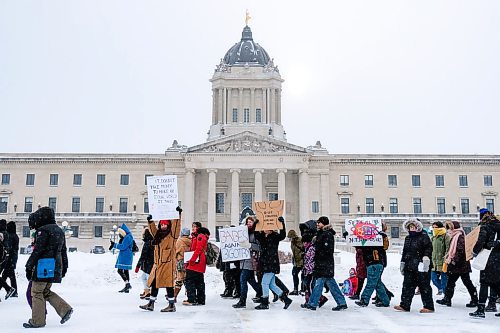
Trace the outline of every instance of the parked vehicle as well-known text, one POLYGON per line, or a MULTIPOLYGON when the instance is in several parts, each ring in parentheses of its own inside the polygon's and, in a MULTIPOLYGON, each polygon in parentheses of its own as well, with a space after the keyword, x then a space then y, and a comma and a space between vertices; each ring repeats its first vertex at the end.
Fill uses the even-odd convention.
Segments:
POLYGON ((93 250, 92 248, 90 252, 96 254, 104 254, 106 252, 103 246, 96 245, 97 246, 94 246, 93 250))

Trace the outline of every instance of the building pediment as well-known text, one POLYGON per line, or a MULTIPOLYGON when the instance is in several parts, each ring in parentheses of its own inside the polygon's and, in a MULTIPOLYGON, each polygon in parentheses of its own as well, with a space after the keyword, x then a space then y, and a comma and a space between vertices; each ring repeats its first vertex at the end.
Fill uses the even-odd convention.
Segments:
POLYGON ((264 154, 297 153, 309 153, 305 148, 282 141, 262 136, 251 132, 247 131, 226 137, 188 148, 186 153, 217 153, 240 154, 264 154))

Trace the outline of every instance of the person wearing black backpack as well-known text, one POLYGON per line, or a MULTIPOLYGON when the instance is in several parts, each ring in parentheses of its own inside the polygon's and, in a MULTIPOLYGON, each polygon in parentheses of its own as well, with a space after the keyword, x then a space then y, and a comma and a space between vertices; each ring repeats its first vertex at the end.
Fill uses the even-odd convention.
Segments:
POLYGON ((26 328, 33 328, 44 327, 46 324, 46 302, 48 301, 55 309, 57 313, 61 318, 60 323, 63 324, 70 319, 74 309, 63 299, 51 290, 52 283, 60 283, 65 276, 68 268, 68 260, 65 239, 65 235, 61 228, 56 224, 54 210, 49 207, 43 207, 30 215, 30 220, 33 220, 36 231, 36 239, 34 249, 26 264, 26 277, 28 281, 32 281, 32 287, 31 291, 32 299, 32 316, 30 320, 22 325, 26 328))
POLYGON ((0 222, 0 289, 4 287, 7 292, 5 298, 6 300, 12 296, 17 292, 13 285, 12 287, 8 285, 6 281, 4 276, 2 276, 2 272, 7 271, 10 260, 9 258, 10 254, 9 239, 9 235, 7 231, 7 225, 6 220, 2 219, 0 222))

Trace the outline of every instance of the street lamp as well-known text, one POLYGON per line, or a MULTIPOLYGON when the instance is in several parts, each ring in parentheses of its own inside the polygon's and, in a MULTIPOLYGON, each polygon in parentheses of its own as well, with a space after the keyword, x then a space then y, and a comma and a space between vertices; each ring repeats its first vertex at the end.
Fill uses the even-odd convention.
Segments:
POLYGON ((64 221, 63 220, 61 229, 62 229, 64 233, 66 238, 70 238, 72 236, 73 232, 71 228, 71 227, 67 221, 64 221))
MULTIPOLYGON (((112 243, 116 243, 116 235, 118 231, 118 227, 117 225, 113 225, 112 230, 110 232, 110 240, 114 242, 112 243)), ((112 251, 113 255, 115 252, 115 248, 113 248, 112 251)))

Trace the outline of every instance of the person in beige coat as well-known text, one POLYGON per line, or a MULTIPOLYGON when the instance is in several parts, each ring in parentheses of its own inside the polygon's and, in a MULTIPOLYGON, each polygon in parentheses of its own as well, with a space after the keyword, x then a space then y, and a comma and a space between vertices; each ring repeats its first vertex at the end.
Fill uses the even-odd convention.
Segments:
POLYGON ((148 279, 148 285, 151 289, 151 294, 149 302, 147 304, 140 306, 142 310, 154 311, 154 304, 158 295, 159 288, 166 288, 167 292, 168 306, 160 311, 163 312, 175 312, 174 289, 176 268, 175 243, 179 236, 180 228, 181 224, 180 220, 182 209, 177 207, 179 214, 179 219, 165 220, 160 220, 157 226, 153 220, 151 215, 147 218, 149 228, 153 237, 152 243, 154 247, 154 263, 148 279))
POLYGON ((176 271, 176 277, 174 291, 174 301, 177 301, 177 296, 181 289, 184 283, 186 277, 186 273, 184 259, 184 254, 186 251, 190 251, 191 245, 190 232, 190 228, 182 228, 181 233, 181 237, 178 238, 176 242, 176 264, 177 262, 176 271))

